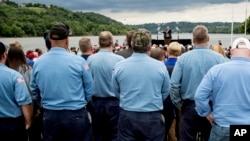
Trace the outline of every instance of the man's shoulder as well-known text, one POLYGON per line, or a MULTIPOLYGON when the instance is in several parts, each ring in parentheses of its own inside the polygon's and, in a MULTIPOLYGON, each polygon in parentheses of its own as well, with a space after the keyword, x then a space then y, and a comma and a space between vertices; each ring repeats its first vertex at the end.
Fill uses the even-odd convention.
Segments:
POLYGON ((125 58, 127 58, 132 55, 133 51, 131 48, 126 49, 121 51, 116 52, 115 54, 119 55, 125 58))

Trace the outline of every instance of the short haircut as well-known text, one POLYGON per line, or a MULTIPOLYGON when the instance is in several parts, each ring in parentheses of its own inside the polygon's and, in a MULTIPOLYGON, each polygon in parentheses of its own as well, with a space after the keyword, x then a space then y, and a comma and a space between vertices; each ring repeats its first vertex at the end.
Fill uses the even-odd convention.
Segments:
POLYGON ((197 25, 193 30, 193 41, 194 39, 195 43, 199 43, 197 44, 208 42, 209 39, 208 30, 205 26, 201 25, 197 25))
POLYGON ((70 30, 69 26, 63 23, 57 23, 53 25, 50 29, 50 39, 53 40, 61 40, 65 39, 69 36, 70 30))
POLYGON ((99 35, 99 44, 100 48, 104 48, 108 47, 113 46, 113 36, 111 32, 107 31, 102 31, 99 35))
POLYGON ((50 33, 44 33, 44 38, 47 49, 50 50, 51 48, 51 43, 49 39, 50 33))
POLYGON ((132 48, 130 47, 132 47, 131 43, 133 35, 135 31, 136 30, 130 30, 132 31, 128 31, 126 35, 126 38, 128 47, 132 48))
POLYGON ((135 52, 144 53, 148 51, 151 46, 151 34, 148 30, 144 29, 139 29, 135 31, 133 35, 131 44, 133 49, 135 52))
POLYGON ((89 37, 83 36, 85 37, 82 37, 79 41, 79 47, 82 52, 86 52, 92 50, 92 46, 91 41, 89 37))
POLYGON ((165 59, 165 50, 163 48, 157 47, 156 48, 152 48, 150 52, 150 55, 151 57, 160 61, 164 61, 162 60, 165 59))
POLYGON ((0 42, 0 59, 2 59, 3 55, 7 50, 7 47, 4 43, 0 42))
POLYGON ((181 54, 181 49, 182 51, 181 45, 177 42, 171 42, 167 48, 168 53, 169 55, 178 56, 181 54))

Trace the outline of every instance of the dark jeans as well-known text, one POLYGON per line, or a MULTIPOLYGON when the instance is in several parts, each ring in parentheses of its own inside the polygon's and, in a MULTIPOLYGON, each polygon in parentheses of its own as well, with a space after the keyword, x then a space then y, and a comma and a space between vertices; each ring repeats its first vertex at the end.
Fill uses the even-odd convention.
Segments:
POLYGON ((209 136, 210 134, 211 126, 208 120, 204 117, 200 117, 197 113, 195 109, 195 105, 194 101, 190 100, 185 100, 182 107, 182 111, 180 125, 180 135, 181 141, 195 141, 198 132, 201 132, 202 138, 205 140, 203 141, 208 141, 209 136))
POLYGON ((92 134, 91 133, 91 125, 88 117, 87 110, 84 108, 77 110, 52 110, 44 109, 43 123, 44 129, 44 141, 91 141, 92 134))
POLYGON ((29 130, 28 129, 29 137, 29 141, 42 141, 43 125, 43 113, 40 113, 39 116, 33 118, 32 124, 29 130))
POLYGON ((119 141, 164 141, 165 134, 164 119, 160 111, 152 112, 134 112, 123 110, 121 110, 119 119, 118 130, 118 135, 119 141))
POLYGON ((26 132, 25 126, 25 122, 23 117, 20 117, 16 118, 0 118, 0 140, 3 141, 28 141, 27 130, 26 132))
POLYGON ((164 101, 163 104, 164 107, 162 112, 165 118, 165 129, 166 135, 167 135, 172 124, 173 119, 176 117, 175 114, 176 116, 175 112, 175 108, 171 100, 169 95, 164 101))
POLYGON ((92 119, 93 134, 94 140, 95 141, 116 141, 118 140, 117 136, 118 128, 118 122, 120 109, 119 106, 119 101, 117 98, 113 97, 99 98, 101 97, 92 97, 92 102, 90 103, 91 107, 91 111, 90 111, 92 119))

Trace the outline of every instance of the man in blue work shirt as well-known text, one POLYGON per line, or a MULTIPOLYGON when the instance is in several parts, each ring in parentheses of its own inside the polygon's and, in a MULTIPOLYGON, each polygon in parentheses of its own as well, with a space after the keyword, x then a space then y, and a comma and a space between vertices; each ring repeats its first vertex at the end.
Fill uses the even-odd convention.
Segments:
POLYGON ((1 42, 0 43, 0 79, 1 77, 0 86, 0 100, 1 98, 0 107, 0 140, 21 141, 27 141, 28 139, 27 133, 26 130, 30 128, 32 120, 32 103, 30 95, 26 84, 24 79, 21 74, 16 71, 9 68, 5 65, 7 58, 7 49, 5 45, 1 42))
POLYGON ((193 50, 183 54, 178 59, 172 72, 171 81, 170 96, 173 103, 181 112, 180 127, 180 133, 181 141, 192 141, 196 140, 197 133, 201 132, 206 141, 208 140, 209 135, 211 127, 208 121, 204 117, 200 117, 195 110, 194 97, 196 89, 200 83, 203 77, 209 69, 213 66, 217 64, 223 63, 225 59, 223 56, 211 50, 208 46, 209 38, 208 31, 206 27, 201 25, 197 25, 193 30, 193 38, 194 48, 193 50))
POLYGON ((211 122, 212 128, 209 140, 212 141, 230 141, 230 125, 250 125, 250 119, 249 121, 250 113, 250 105, 249 107, 250 99, 249 95, 250 93, 249 81, 250 75, 250 43, 248 39, 244 38, 237 38, 233 43, 231 50, 231 57, 232 61, 214 66, 207 73, 198 87, 195 96, 196 110, 200 116, 205 117, 211 122), (209 104, 210 99, 212 102, 212 108, 209 104))
POLYGON ((138 140, 163 141, 165 136, 164 119, 160 111, 163 109, 163 102, 168 95, 169 91, 170 84, 169 75, 163 62, 161 62, 150 57, 147 53, 151 47, 151 34, 147 30, 143 29, 139 29, 133 34, 132 41, 132 47, 134 51, 131 57, 117 63, 114 69, 112 79, 112 85, 114 89, 115 94, 120 100, 120 105, 121 109, 118 126, 118 135, 119 141, 138 140))
POLYGON ((91 136, 91 127, 87 112, 85 107, 89 100, 90 100, 93 93, 93 80, 86 61, 82 57, 70 54, 67 51, 69 43, 69 38, 68 38, 70 30, 68 26, 61 23, 59 23, 52 26, 49 32, 51 45, 52 47, 49 52, 41 56, 33 66, 33 71, 31 81, 31 88, 34 99, 36 102, 41 103, 41 105, 44 110, 43 122, 44 128, 44 140, 47 141, 55 140, 80 141, 90 140, 91 136))
POLYGON ((113 92, 111 83, 112 77, 112 71, 116 63, 124 59, 123 57, 113 53, 112 51, 114 46, 113 37, 112 33, 108 31, 104 31, 99 34, 99 41, 100 49, 97 53, 92 55, 87 59, 94 81, 95 85, 95 89, 91 104, 91 112, 93 129, 93 133, 95 141, 118 141, 117 134, 117 130, 119 114, 120 110, 119 109, 119 101, 113 92))

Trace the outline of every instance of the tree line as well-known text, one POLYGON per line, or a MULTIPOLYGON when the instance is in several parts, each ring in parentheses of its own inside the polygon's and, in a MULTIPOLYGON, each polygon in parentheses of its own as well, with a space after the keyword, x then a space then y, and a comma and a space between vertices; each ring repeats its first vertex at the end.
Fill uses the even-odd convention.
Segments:
MULTIPOLYGON (((14 2, 7 0, 2 0, 0 3, 0 20, 2 21, 0 25, 0 37, 25 37, 42 36, 44 32, 48 32, 52 24, 58 22, 62 22, 70 26, 72 36, 94 35, 98 35, 102 31, 107 30, 111 32, 115 35, 125 35, 127 31, 139 28, 145 28, 155 35, 159 31, 163 31, 168 25, 172 30, 173 32, 186 33, 191 33, 193 28, 194 27, 199 24, 205 25, 208 29, 210 33, 231 33, 231 27, 232 23, 228 22, 201 23, 181 22, 157 23, 148 23, 136 25, 125 25, 108 17, 92 12, 84 12, 78 11, 74 12, 64 8, 53 5, 48 5, 36 3, 27 3, 19 5, 14 2), (159 28, 160 26, 160 30, 156 30, 159 28)), ((245 27, 244 20, 242 23, 238 22, 234 23, 233 33, 244 33, 245 27)), ((247 33, 250 33, 250 17, 247 20, 247 33)))
POLYGON ((44 32, 48 32, 52 24, 58 22, 62 22, 70 26, 72 36, 93 35, 98 35, 102 31, 107 30, 111 32, 115 35, 122 35, 126 34, 130 30, 135 29, 135 26, 125 25, 112 19, 96 13, 90 12, 85 13, 81 12, 75 12, 68 10, 64 8, 53 5, 35 4, 30 3, 19 5, 13 2, 7 0, 5 0, 0 3, 0 20, 3 21, 0 25, 0 36, 7 37, 42 36, 44 32))

